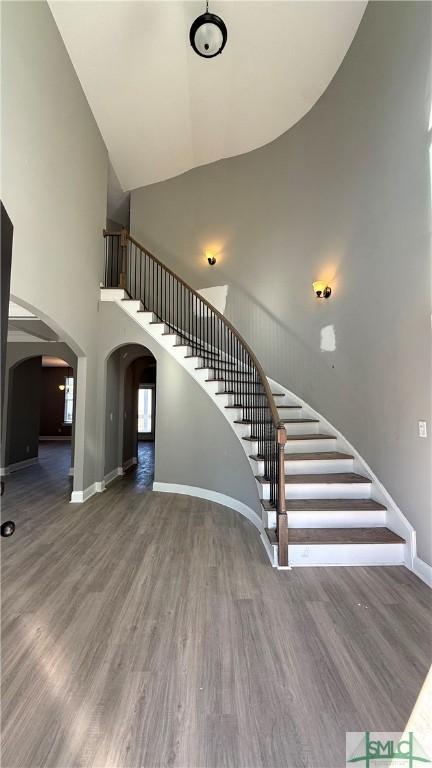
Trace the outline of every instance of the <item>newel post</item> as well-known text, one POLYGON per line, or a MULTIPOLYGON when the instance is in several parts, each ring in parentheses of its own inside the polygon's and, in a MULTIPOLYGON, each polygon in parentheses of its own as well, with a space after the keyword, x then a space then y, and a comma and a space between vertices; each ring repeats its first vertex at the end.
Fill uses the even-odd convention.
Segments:
POLYGON ((286 430, 283 424, 280 424, 277 431, 278 455, 278 491, 277 514, 278 559, 279 566, 288 566, 288 526, 285 497, 285 446, 287 439, 286 430))
POLYGON ((120 236, 121 260, 121 271, 119 277, 119 288, 125 290, 127 281, 126 282, 127 262, 127 230, 124 228, 122 228, 120 236))

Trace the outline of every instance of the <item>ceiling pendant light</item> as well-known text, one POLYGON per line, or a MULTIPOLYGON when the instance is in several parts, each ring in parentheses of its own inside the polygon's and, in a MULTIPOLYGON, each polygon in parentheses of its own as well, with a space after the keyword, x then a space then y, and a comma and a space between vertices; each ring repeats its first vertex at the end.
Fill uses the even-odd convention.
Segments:
POLYGON ((208 0, 206 1, 206 12, 197 17, 190 27, 190 43, 195 52, 199 55, 205 58, 211 58, 221 53, 226 44, 227 36, 227 29, 223 20, 215 14, 209 12, 208 7, 208 0))

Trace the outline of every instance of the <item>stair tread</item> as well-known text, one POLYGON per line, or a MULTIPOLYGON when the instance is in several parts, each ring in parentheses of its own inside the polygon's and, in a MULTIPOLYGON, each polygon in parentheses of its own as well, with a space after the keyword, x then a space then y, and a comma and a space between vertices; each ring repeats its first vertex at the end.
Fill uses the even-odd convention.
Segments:
MULTIPOLYGON (((326 461, 335 460, 352 460, 354 456, 336 451, 332 451, 330 452, 322 452, 300 453, 293 453, 285 454, 285 461, 291 462, 298 461, 305 461, 322 460, 326 461)), ((257 455, 251 455, 250 458, 258 461, 264 458, 257 455)))
MULTIPOLYGON (((336 439, 336 437, 332 436, 317 434, 308 434, 306 435, 294 435, 288 436, 287 441, 293 440, 297 440, 297 438, 306 440, 323 439, 336 439)), ((246 436, 242 437, 242 440, 253 442, 257 442, 259 438, 255 435, 250 436, 246 436)))
POLYGON ((222 382, 226 382, 230 384, 231 385, 237 382, 233 382, 233 380, 228 378, 209 378, 211 379, 206 379, 203 381, 208 382, 217 383, 222 382))
POLYGON ((314 440, 321 440, 321 439, 325 440, 332 439, 332 440, 336 439, 336 436, 318 433, 316 434, 311 433, 311 434, 287 435, 287 441, 291 441, 314 440))
MULTIPOLYGON (((288 530, 288 544, 373 544, 378 543, 382 544, 401 543, 405 543, 404 539, 386 527, 364 527, 359 528, 293 528, 288 530)), ((267 536, 272 544, 277 544, 277 540, 275 531, 271 529, 266 529, 267 536)))
MULTIPOLYGON (((286 419, 282 418, 281 421, 286 424, 293 424, 314 423, 318 423, 318 420, 314 419, 286 419)), ((258 422, 245 419, 241 419, 239 420, 235 420, 234 423, 243 424, 247 424, 258 423, 258 422)))
MULTIPOLYGON (((258 405, 246 406, 242 404, 237 404, 225 406, 226 409, 245 408, 253 409, 255 410, 261 408, 265 406, 265 403, 261 404, 263 405, 258 405)), ((288 406, 278 406, 278 408, 283 408, 288 409, 295 408, 293 409, 300 408, 302 407, 300 406, 296 406, 290 405, 288 406)))
MULTIPOLYGON (((213 353, 207 353, 209 352, 203 353, 201 350, 196 353, 188 355, 184 355, 184 359, 187 359, 200 358, 204 356, 204 354, 210 355, 213 353)), ((174 345, 175 347, 178 346, 192 346, 191 342, 187 345, 174 345)))
MULTIPOLYGON (((287 513, 298 511, 312 511, 314 512, 325 511, 386 511, 386 507, 380 503, 372 499, 287 499, 285 503, 287 513)), ((269 500, 261 500, 262 507, 266 511, 275 511, 275 508, 269 500)))
MULTIPOLYGON (((237 375, 250 376, 254 374, 254 370, 243 370, 239 371, 232 367, 228 367, 225 363, 225 365, 219 365, 215 367, 211 365, 196 366, 195 370, 205 370, 224 371, 228 371, 237 375)), ((233 365, 235 364, 230 364, 233 365)))
MULTIPOLYGON (((306 440, 315 440, 328 439, 333 440, 337 439, 336 436, 320 434, 302 434, 298 435, 291 435, 287 437, 287 442, 291 441, 306 440)), ((257 442, 259 438, 256 436, 248 436, 241 438, 246 441, 257 442)))
POLYGON ((307 423, 319 423, 319 419, 310 418, 306 418, 290 419, 282 418, 281 421, 286 424, 307 423))
MULTIPOLYGON (((242 394, 229 389, 228 391, 214 393, 218 396, 223 395, 237 395, 242 394)), ((272 393, 273 398, 274 397, 284 397, 284 393, 272 393)), ((265 397, 264 393, 258 393, 258 394, 262 394, 263 397, 265 397)), ((252 394, 256 394, 257 393, 250 393, 252 394)))
MULTIPOLYGON (((354 484, 371 483, 370 479, 356 473, 346 473, 292 474, 285 476, 285 484, 354 484)), ((261 476, 256 476, 256 479, 262 484, 268 484, 270 481, 261 476)))

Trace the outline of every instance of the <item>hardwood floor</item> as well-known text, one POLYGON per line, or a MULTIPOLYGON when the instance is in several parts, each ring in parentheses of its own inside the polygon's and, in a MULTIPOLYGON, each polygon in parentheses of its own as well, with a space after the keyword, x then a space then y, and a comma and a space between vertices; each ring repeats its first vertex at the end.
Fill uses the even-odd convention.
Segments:
POLYGON ((154 477, 154 442, 138 441, 138 465, 129 476, 129 482, 132 482, 135 487, 140 489, 151 488, 154 477))
POLYGON ((345 765, 345 731, 404 729, 430 664, 430 590, 404 568, 300 568, 286 573, 271 569, 256 530, 244 518, 219 505, 183 496, 155 493, 139 487, 132 472, 83 505, 68 505, 67 481, 54 478, 48 464, 43 469, 31 468, 7 479, 2 518, 12 517, 18 523, 14 536, 2 540, 2 768, 73 767, 113 768, 169 766, 173 768, 292 768, 296 767, 335 768, 345 765))

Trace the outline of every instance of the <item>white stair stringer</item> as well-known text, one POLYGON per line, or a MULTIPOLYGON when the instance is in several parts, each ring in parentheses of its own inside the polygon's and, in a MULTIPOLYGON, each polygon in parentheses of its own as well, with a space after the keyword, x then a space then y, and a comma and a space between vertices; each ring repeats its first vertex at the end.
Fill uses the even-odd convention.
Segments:
MULTIPOLYGON (((348 544, 342 545, 338 544, 312 545, 301 544, 297 545, 289 544, 288 549, 288 559, 290 567, 315 566, 371 566, 404 565, 404 544, 387 544, 348 544)), ((277 544, 272 544, 273 553, 272 562, 273 566, 277 568, 278 560, 277 544)))
MULTIPOLYGON (((320 414, 294 393, 268 377, 270 387, 284 393, 287 400, 302 406, 305 416, 318 419, 320 432, 334 436, 331 440, 325 440, 326 447, 319 447, 316 442, 305 441, 305 451, 315 452, 321 450, 339 451, 352 456, 352 471, 369 478, 371 482, 369 496, 386 508, 377 510, 347 511, 342 510, 323 512, 289 512, 289 527, 297 528, 316 527, 378 527, 385 526, 405 540, 406 544, 376 544, 336 545, 289 545, 289 560, 291 565, 383 565, 402 564, 414 571, 414 560, 416 553, 416 532, 396 503, 367 463, 350 442, 329 422, 320 414), (310 550, 313 550, 313 561, 309 562, 310 550), (342 555, 341 549, 345 552, 346 558, 342 555), (329 557, 326 563, 326 553, 329 557)), ((291 454, 300 452, 298 442, 287 441, 286 451, 291 454)), ((272 524, 266 527, 274 528, 276 524, 276 513, 266 513, 273 514, 272 524)), ((275 557, 277 562, 277 545, 272 545, 275 551, 275 557)))
MULTIPOLYGON (((282 395, 274 398, 282 420, 288 420, 287 427, 289 436, 285 452, 291 456, 285 463, 286 475, 301 475, 327 473, 358 473, 366 478, 368 482, 333 484, 303 482, 295 485, 286 484, 286 499, 360 499, 373 498, 387 506, 387 510, 381 509, 353 510, 288 511, 289 528, 320 528, 379 527, 386 526, 404 538, 408 543, 364 544, 312 544, 289 544, 289 566, 316 565, 371 565, 412 564, 412 528, 369 468, 359 455, 337 430, 299 398, 269 378, 272 391, 282 395), (327 451, 350 455, 332 459, 307 461, 301 458, 292 460, 294 454, 315 453, 327 451)), ((235 405, 237 396, 224 392, 224 382, 211 381, 212 368, 200 368, 204 364, 200 356, 184 357, 192 354, 191 347, 182 341, 179 334, 169 333, 166 325, 158 322, 152 312, 144 312, 141 301, 129 299, 124 290, 103 288, 101 292, 101 301, 115 302, 179 363, 206 392, 231 426, 244 450, 255 477, 263 473, 263 462, 253 457, 257 452, 257 443, 249 440, 251 425, 234 423, 243 417, 241 408, 228 407, 235 405)), ((262 519, 251 509, 247 516, 259 530, 272 565, 277 566, 277 543, 268 540, 265 528, 275 529, 276 515, 273 510, 263 510, 262 519)), ((258 496, 264 500, 268 494, 268 486, 257 481, 258 496)))

